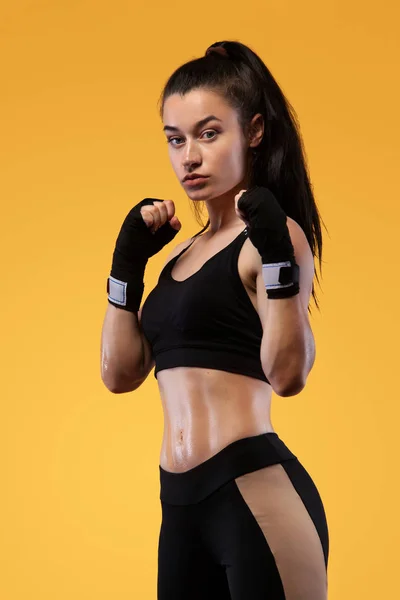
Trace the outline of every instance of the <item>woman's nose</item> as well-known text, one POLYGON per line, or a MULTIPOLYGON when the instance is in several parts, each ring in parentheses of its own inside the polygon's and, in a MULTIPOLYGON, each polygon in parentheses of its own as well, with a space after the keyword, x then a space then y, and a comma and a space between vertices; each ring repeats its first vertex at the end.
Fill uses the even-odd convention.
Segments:
POLYGON ((192 156, 187 156, 189 157, 185 158, 183 165, 186 168, 191 168, 200 164, 200 162, 199 158, 196 158, 192 156))
POLYGON ((185 150, 186 150, 184 154, 184 167, 188 167, 192 164, 199 164, 200 162, 200 154, 198 150, 193 143, 188 143, 185 150))

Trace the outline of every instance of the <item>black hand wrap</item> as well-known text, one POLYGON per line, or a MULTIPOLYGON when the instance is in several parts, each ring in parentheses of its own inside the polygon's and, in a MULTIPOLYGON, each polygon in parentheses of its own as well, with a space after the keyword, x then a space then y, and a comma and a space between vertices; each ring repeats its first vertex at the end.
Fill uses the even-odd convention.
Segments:
POLYGON ((107 282, 108 301, 115 306, 131 312, 138 312, 143 294, 144 288, 144 274, 146 265, 149 258, 157 253, 174 238, 178 231, 171 226, 168 221, 153 234, 145 223, 140 212, 141 207, 152 204, 156 201, 163 202, 163 200, 155 198, 145 198, 132 209, 125 218, 118 236, 114 251, 111 272, 107 282))
POLYGON ((299 266, 296 264, 294 250, 287 225, 287 217, 272 192, 267 188, 259 186, 255 187, 243 193, 238 202, 237 207, 244 215, 249 224, 248 229, 248 236, 261 255, 263 267, 263 276, 268 298, 275 299, 290 297, 299 294, 299 266))

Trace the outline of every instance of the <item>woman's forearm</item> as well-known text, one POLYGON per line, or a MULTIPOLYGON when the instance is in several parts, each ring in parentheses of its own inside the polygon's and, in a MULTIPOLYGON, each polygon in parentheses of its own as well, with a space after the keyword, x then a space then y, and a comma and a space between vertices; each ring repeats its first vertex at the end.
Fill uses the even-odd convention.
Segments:
POLYGON ((148 358, 145 354, 145 346, 136 313, 121 309, 109 304, 105 316, 102 330, 101 343, 101 376, 104 383, 109 390, 115 393, 120 393, 134 390, 144 377, 144 368, 148 358))

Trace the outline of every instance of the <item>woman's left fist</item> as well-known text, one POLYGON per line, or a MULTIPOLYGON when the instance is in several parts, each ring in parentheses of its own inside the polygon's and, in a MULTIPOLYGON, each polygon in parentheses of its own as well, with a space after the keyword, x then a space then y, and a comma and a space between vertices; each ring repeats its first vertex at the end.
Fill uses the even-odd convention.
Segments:
POLYGON ((235 208, 237 213, 247 224, 248 237, 261 256, 263 278, 268 298, 275 299, 290 297, 299 294, 299 267, 295 261, 294 249, 287 224, 287 217, 273 193, 266 187, 256 186, 248 190, 243 190, 235 196, 235 208))
POLYGON ((287 218, 274 195, 267 187, 256 186, 249 190, 243 190, 235 196, 235 209, 237 214, 248 226, 248 235, 251 241, 260 253, 264 263, 281 261, 294 259, 294 250, 291 241, 287 224, 287 218))
POLYGON ((235 197, 235 211, 238 217, 242 219, 248 227, 248 221, 246 221, 246 220, 243 213, 238 209, 238 202, 243 194, 248 190, 241 190, 235 197))

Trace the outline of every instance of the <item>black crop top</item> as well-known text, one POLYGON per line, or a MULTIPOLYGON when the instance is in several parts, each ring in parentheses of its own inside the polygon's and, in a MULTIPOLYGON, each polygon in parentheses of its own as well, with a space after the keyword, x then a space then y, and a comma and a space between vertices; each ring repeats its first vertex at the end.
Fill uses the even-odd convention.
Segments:
POLYGON ((246 375, 269 383, 263 371, 260 358, 260 350, 262 335, 262 327, 260 319, 241 281, 238 269, 238 257, 243 244, 247 237, 247 229, 244 229, 233 241, 213 256, 195 273, 182 281, 173 280, 171 273, 174 265, 180 256, 193 244, 194 240, 166 264, 160 274, 157 285, 149 294, 142 307, 141 320, 142 329, 151 347, 155 363, 155 378, 160 370, 181 366, 209 368, 246 375))

